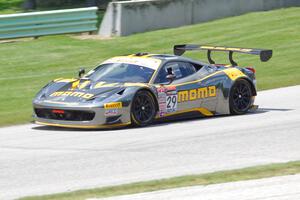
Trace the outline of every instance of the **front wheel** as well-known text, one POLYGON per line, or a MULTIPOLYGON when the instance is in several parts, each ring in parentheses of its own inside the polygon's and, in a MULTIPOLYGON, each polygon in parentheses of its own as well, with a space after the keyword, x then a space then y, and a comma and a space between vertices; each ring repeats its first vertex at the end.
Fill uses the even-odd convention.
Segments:
POLYGON ((252 95, 251 86, 249 82, 243 79, 242 79, 240 80, 239 80, 235 83, 234 84, 231 89, 229 102, 230 106, 230 110, 231 114, 243 114, 247 112, 250 108, 252 104, 252 95))
POLYGON ((131 113, 131 118, 134 125, 139 126, 144 126, 148 125, 152 123, 156 114, 155 104, 153 96, 150 93, 150 92, 142 90, 137 92, 132 102, 131 113))

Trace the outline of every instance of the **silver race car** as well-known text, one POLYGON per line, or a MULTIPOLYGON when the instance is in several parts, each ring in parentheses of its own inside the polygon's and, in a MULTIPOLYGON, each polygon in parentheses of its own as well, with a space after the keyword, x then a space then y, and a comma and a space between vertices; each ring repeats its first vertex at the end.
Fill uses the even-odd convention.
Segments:
POLYGON ((34 119, 37 124, 53 126, 77 128, 108 128, 124 126, 131 124, 138 126, 150 125, 154 120, 163 120, 176 117, 182 117, 191 115, 206 116, 233 114, 243 114, 253 107, 256 90, 255 69, 249 67, 245 68, 239 67, 232 57, 233 53, 239 53, 259 55, 261 61, 268 61, 272 55, 272 50, 201 45, 175 45, 174 50, 174 55, 139 53, 132 55, 116 57, 107 60, 86 74, 84 70, 80 70, 78 78, 65 79, 61 78, 52 81, 40 90, 33 101, 34 119), (189 59, 181 56, 187 51, 194 51, 206 49, 209 63, 189 59), (212 51, 221 51, 228 52, 230 64, 216 64, 211 57, 212 51))

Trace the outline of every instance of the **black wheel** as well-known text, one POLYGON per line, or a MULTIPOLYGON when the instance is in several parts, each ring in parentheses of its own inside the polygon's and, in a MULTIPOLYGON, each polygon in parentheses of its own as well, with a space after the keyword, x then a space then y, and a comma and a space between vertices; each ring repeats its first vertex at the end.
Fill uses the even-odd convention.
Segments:
POLYGON ((252 94, 251 87, 248 81, 241 79, 236 82, 231 89, 230 96, 230 110, 231 114, 243 114, 247 112, 250 108, 253 102, 252 101, 252 94))
POLYGON ((133 125, 140 126, 145 126, 151 124, 154 119, 156 112, 155 104, 153 96, 147 91, 138 91, 135 96, 132 103, 131 112, 131 116, 133 124, 133 125))

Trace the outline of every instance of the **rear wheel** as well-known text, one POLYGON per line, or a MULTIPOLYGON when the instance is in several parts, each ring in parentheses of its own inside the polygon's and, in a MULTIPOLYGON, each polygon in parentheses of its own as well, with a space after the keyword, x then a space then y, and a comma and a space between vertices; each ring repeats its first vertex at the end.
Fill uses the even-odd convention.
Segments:
POLYGON ((231 89, 230 96, 230 110, 231 114, 243 114, 247 112, 250 108, 252 104, 252 95, 251 86, 249 82, 243 79, 236 81, 231 89))
POLYGON ((139 126, 144 126, 148 125, 152 123, 156 114, 155 104, 153 96, 150 93, 150 92, 142 90, 137 92, 133 100, 131 110, 131 118, 134 125, 139 126))

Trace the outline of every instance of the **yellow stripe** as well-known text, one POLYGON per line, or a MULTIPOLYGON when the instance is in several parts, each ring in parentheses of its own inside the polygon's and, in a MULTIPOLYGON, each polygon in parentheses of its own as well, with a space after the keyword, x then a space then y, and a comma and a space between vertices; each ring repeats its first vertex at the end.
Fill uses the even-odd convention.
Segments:
POLYGON ((153 80, 156 76, 156 75, 159 70, 158 68, 157 70, 155 70, 149 82, 149 83, 153 83, 154 80, 153 80))
POLYGON ((91 81, 86 81, 82 83, 77 87, 80 89, 82 89, 86 87, 90 82, 91 81))
POLYGON ((57 82, 61 80, 63 80, 63 78, 56 78, 58 79, 54 79, 53 82, 57 82))
POLYGON ((129 54, 131 55, 123 56, 119 56, 113 58, 126 57, 135 57, 135 54, 129 54))
POLYGON ((247 76, 238 69, 236 68, 229 68, 222 71, 225 73, 226 73, 229 78, 234 81, 235 80, 241 77, 243 77, 247 76))
POLYGON ((74 78, 69 79, 65 79, 59 78, 60 79, 56 79, 53 81, 58 83, 62 82, 66 82, 67 83, 72 82, 78 80, 74 78))
POLYGON ((73 82, 71 87, 73 90, 77 88, 80 82, 80 80, 76 80, 78 81, 73 82))
POLYGON ((165 114, 165 115, 161 117, 156 117, 158 118, 167 117, 177 115, 191 112, 195 112, 195 111, 200 113, 204 115, 205 116, 213 116, 214 114, 212 112, 205 108, 191 108, 193 109, 182 110, 184 111, 179 111, 172 113, 165 114))
POLYGON ((127 87, 134 86, 147 87, 149 88, 149 85, 145 83, 124 83, 124 86, 127 87))
POLYGON ((131 124, 131 122, 118 124, 106 125, 93 125, 95 126, 87 125, 66 125, 62 124, 48 123, 43 122, 35 121, 36 124, 50 126, 60 127, 69 128, 79 128, 88 129, 105 128, 114 128, 126 126, 131 124))
POLYGON ((205 77, 204 78, 193 81, 183 83, 179 84, 171 84, 171 86, 180 86, 190 84, 197 83, 213 76, 219 74, 223 72, 224 71, 220 71, 216 72, 205 77))
MULTIPOLYGON (((223 72, 232 80, 236 80, 237 78, 247 76, 238 69, 234 68, 230 68, 228 69, 227 69, 220 71, 215 72, 201 79, 200 79, 193 81, 188 82, 179 84, 174 84, 174 86, 180 86, 190 84, 196 83, 202 81, 215 75, 219 74, 223 72)), ((172 83, 171 85, 173 85, 172 83)))
POLYGON ((94 89, 106 87, 120 87, 120 84, 118 83, 108 83, 101 81, 102 82, 98 82, 94 87, 94 89))

